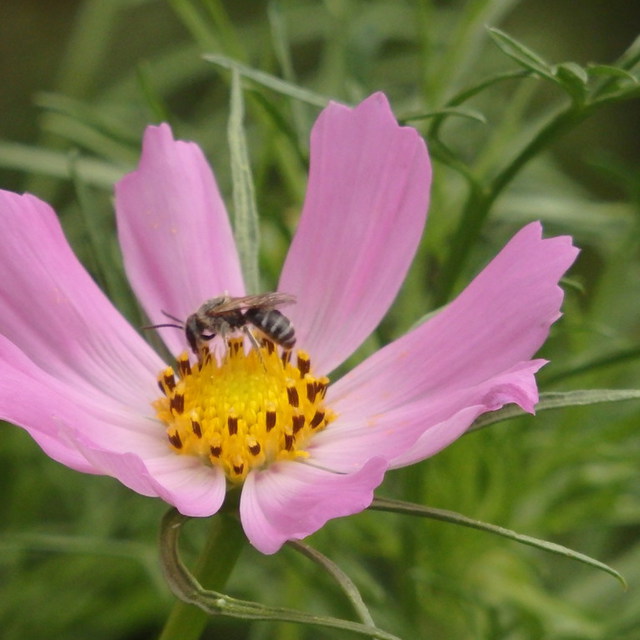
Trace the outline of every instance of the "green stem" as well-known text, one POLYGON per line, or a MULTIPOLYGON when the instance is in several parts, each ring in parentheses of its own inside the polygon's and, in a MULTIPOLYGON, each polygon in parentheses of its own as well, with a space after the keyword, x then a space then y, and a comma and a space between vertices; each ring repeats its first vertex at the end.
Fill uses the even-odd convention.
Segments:
MULTIPOLYGON (((234 567, 246 540, 239 521, 230 515, 219 513, 211 519, 211 527, 208 539, 195 568, 194 574, 200 583, 209 589, 218 590, 223 588, 234 567)), ((204 630, 209 619, 209 614, 192 604, 176 601, 166 622, 159 640, 198 640, 204 630)), ((166 517, 173 514, 173 509, 166 517)))
MULTIPOLYGON (((206 615, 217 616, 221 615, 248 620, 274 620, 321 626, 350 631, 381 640, 400 640, 395 636, 369 624, 363 624, 326 616, 320 616, 296 610, 279 607, 271 607, 255 602, 237 599, 214 590, 203 588, 198 579, 193 576, 181 561, 179 551, 179 540, 181 527, 189 519, 178 513, 176 509, 170 509, 164 517, 162 523, 160 541, 160 559, 164 575, 173 592, 183 601, 198 606, 206 615)), ((197 640, 207 620, 200 620, 190 615, 172 624, 172 630, 161 637, 184 640, 197 640)), ((219 557, 221 553, 230 553, 236 559, 239 545, 227 537, 231 533, 237 538, 244 540, 243 532, 225 530, 223 538, 228 543, 221 549, 219 545, 220 535, 218 531, 211 539, 211 549, 216 549, 215 555, 219 557)), ((222 563, 214 563, 214 572, 220 583, 225 581, 219 575, 229 565, 234 563, 224 562, 224 557, 222 563)), ((338 577, 334 571, 334 577, 338 577)))
POLYGON ((526 164, 553 141, 590 115, 592 109, 586 107, 578 109, 570 105, 552 117, 520 151, 510 163, 500 171, 485 188, 473 184, 457 229, 451 242, 452 249, 443 267, 439 281, 440 287, 435 300, 435 306, 441 306, 447 302, 451 296, 458 278, 480 233, 492 206, 496 199, 526 164))

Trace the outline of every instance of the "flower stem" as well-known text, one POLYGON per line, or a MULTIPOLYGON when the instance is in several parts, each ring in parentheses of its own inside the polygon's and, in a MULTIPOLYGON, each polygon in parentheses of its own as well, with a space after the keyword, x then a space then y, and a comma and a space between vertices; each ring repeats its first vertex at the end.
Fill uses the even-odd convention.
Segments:
MULTIPOLYGON (((240 524, 236 518, 223 513, 219 513, 211 519, 211 529, 205 546, 197 562, 194 574, 200 583, 207 588, 217 590, 223 588, 234 567, 246 540, 240 524)), ((174 605, 161 634, 159 640, 198 640, 205 628, 209 618, 207 613, 194 605, 178 600, 174 605)))

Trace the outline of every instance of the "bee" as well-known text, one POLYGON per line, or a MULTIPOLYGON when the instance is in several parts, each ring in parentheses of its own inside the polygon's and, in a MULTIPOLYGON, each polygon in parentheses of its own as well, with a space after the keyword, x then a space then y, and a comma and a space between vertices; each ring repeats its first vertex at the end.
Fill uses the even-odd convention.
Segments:
POLYGON ((163 313, 180 324, 167 324, 153 325, 153 328, 166 327, 176 327, 184 330, 186 339, 192 351, 199 356, 210 340, 219 335, 224 339, 227 334, 239 330, 244 331, 255 348, 259 346, 250 327, 255 328, 275 343, 288 350, 294 346, 296 341, 294 328, 289 319, 275 307, 295 303, 295 296, 277 292, 270 292, 251 296, 233 297, 227 294, 207 300, 193 313, 189 316, 184 324, 178 319, 163 311, 163 313))

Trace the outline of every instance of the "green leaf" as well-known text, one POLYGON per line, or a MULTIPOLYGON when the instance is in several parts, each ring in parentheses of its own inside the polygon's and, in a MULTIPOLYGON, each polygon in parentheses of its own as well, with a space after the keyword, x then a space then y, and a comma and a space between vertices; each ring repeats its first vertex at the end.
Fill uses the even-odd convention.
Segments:
POLYGON ((400 640, 395 636, 368 624, 363 624, 326 616, 321 616, 283 607, 274 607, 251 601, 237 599, 216 591, 204 589, 181 561, 178 548, 181 527, 189 519, 180 514, 174 509, 170 509, 162 520, 160 543, 160 559, 164 575, 174 595, 184 602, 192 604, 210 615, 221 615, 248 620, 284 621, 339 629, 382 640, 400 640))
POLYGON ((447 107, 457 106, 463 103, 487 89, 492 87, 497 84, 509 80, 531 77, 532 74, 526 70, 511 71, 503 72, 489 76, 477 84, 465 89, 457 94, 447 102, 447 107))
POLYGON ((588 68, 589 72, 594 76, 599 76, 600 80, 596 88, 593 93, 593 100, 604 103, 636 97, 639 95, 640 85, 640 81, 639 77, 620 67, 605 65, 595 65, 588 68))
MULTIPOLYGON (((581 295, 586 295, 586 289, 584 283, 576 279, 568 277, 562 277, 560 281, 561 286, 565 289, 569 289, 574 291, 581 295)), ((572 201, 571 206, 575 206, 572 201)), ((606 223, 610 224, 609 219, 606 223)))
MULTIPOLYGON (((535 408, 537 413, 546 410, 611 402, 616 402, 640 399, 640 390, 630 389, 625 390, 607 389, 595 389, 591 390, 578 390, 566 392, 548 392, 540 394, 540 399, 535 408)), ((496 411, 481 415, 473 424, 467 432, 474 431, 505 420, 529 414, 515 405, 511 404, 496 411)))
POLYGON ((444 108, 432 111, 421 113, 407 115, 399 118, 399 121, 404 124, 408 122, 433 118, 443 118, 451 116, 461 117, 479 122, 485 125, 487 121, 483 113, 473 109, 460 107, 444 107, 444 108))
POLYGON ((161 583, 157 563, 157 551, 154 543, 141 543, 129 540, 91 536, 74 536, 67 534, 61 535, 42 533, 23 533, 19 534, 3 533, 0 537, 0 552, 4 555, 11 551, 18 551, 22 553, 44 552, 65 555, 75 555, 102 556, 106 558, 124 558, 130 561, 140 563, 156 583, 161 583))
POLYGON ((363 623, 371 626, 375 626, 374 622, 356 586, 346 573, 336 564, 323 554, 306 544, 300 541, 290 541, 286 544, 292 548, 301 553, 314 562, 331 576, 339 585, 352 604, 353 608, 360 618, 363 623))
MULTIPOLYGON (((457 107, 483 91, 493 86, 506 80, 516 79, 533 76, 528 70, 519 70, 514 71, 503 72, 487 77, 477 84, 461 91, 448 100, 444 108, 446 110, 457 107)), ((447 115, 446 113, 433 118, 428 131, 427 138, 430 140, 438 135, 439 130, 447 115)), ((483 119, 485 123, 484 115, 480 114, 483 119)))
POLYGON ((207 622, 207 612, 190 605, 187 598, 182 597, 179 584, 188 589, 192 579, 201 589, 201 584, 205 584, 208 589, 222 589, 227 582, 247 541, 238 519, 227 513, 219 513, 209 519, 208 527, 209 533, 194 565, 194 577, 183 565, 179 556, 179 538, 182 525, 190 519, 180 514, 172 507, 162 519, 159 544, 160 566, 164 578, 180 601, 175 603, 161 633, 159 640, 200 640, 207 622), (180 580, 184 572, 186 582, 180 580))
POLYGON ((221 45, 218 34, 214 34, 210 26, 209 22, 202 13, 202 9, 194 3, 188 0, 169 0, 169 3, 177 17, 181 21, 192 37, 200 46, 206 49, 218 49, 221 45))
POLYGON ((587 71, 582 67, 576 63, 572 62, 566 62, 555 65, 554 69, 555 75, 562 74, 574 78, 576 82, 580 83, 582 85, 586 85, 589 79, 587 71))
POLYGON ((626 70, 616 66, 601 64, 589 64, 587 67, 587 71, 590 75, 604 77, 618 78, 625 81, 628 81, 636 85, 640 83, 640 80, 626 70))
MULTIPOLYGON (((71 176, 70 157, 68 152, 64 152, 49 150, 17 143, 0 142, 0 167, 69 180, 71 176)), ((79 158, 73 163, 79 177, 86 183, 108 189, 112 189, 114 183, 124 175, 124 170, 112 164, 91 158, 79 158)))
MULTIPOLYGON (((594 98, 599 98, 605 101, 614 98, 620 91, 620 86, 622 78, 621 74, 629 73, 623 77, 632 81, 626 88, 632 87, 638 84, 638 77, 632 73, 636 68, 640 60, 640 36, 638 36, 630 46, 616 62, 612 65, 603 65, 597 64, 587 68, 590 70, 594 69, 593 75, 600 75, 601 79, 593 94, 594 98)), ((624 87, 621 94, 623 100, 625 92, 624 87)))
POLYGON ((567 92, 571 96, 582 104, 587 94, 587 85, 589 78, 586 70, 576 63, 570 62, 557 64, 553 68, 553 74, 557 79, 559 83, 567 92))
POLYGON ((514 60, 521 66, 531 71, 537 75, 544 77, 554 82, 558 82, 555 77, 551 68, 543 59, 530 49, 504 32, 496 28, 489 28, 490 35, 499 48, 508 56, 514 60))
MULTIPOLYGON (((272 0, 268 5, 267 13, 271 31, 274 51, 280 68, 285 80, 292 85, 295 85, 296 79, 291 52, 291 46, 289 34, 287 29, 285 16, 281 3, 276 0, 272 0)), ((309 128, 305 118, 304 105, 297 100, 292 103, 291 107, 292 119, 297 138, 301 139, 306 136, 309 128)))
POLYGON ((622 86, 618 85, 608 92, 600 91, 598 95, 598 99, 592 101, 591 105, 598 107, 602 105, 634 99, 640 98, 640 83, 638 84, 629 84, 622 86))
POLYGON ((258 90, 246 90, 255 102, 262 108, 272 124, 280 133, 288 139, 297 156, 300 163, 304 166, 308 165, 308 159, 302 152, 299 145, 298 132, 294 130, 291 123, 281 108, 273 102, 275 101, 269 98, 265 93, 258 90))
POLYGON ((605 367, 619 364, 625 362, 637 360, 640 356, 640 346, 635 346, 612 352, 608 352, 603 355, 592 357, 585 361, 580 362, 558 370, 544 377, 546 383, 554 383, 561 380, 605 367))
POLYGON ((498 535, 535 548, 569 558, 605 572, 617 579, 626 590, 628 584, 622 575, 607 565, 586 555, 558 544, 515 532, 509 529, 488 523, 472 519, 459 513, 392 499, 376 497, 369 508, 372 509, 429 518, 475 529, 498 535))
POLYGON ((244 110, 240 74, 234 69, 232 73, 230 114, 228 128, 228 135, 233 188, 234 216, 234 225, 235 237, 242 266, 247 291, 256 294, 259 290, 258 254, 259 250, 259 220, 248 150, 243 124, 244 110))
POLYGON ((235 71, 241 75, 259 84, 279 93, 314 106, 323 108, 328 104, 330 98, 302 88, 272 75, 247 66, 234 60, 228 56, 213 54, 204 55, 205 60, 221 67, 235 71))
POLYGON ((51 113, 56 113, 64 116, 72 122, 84 125, 88 129, 94 131, 96 135, 101 135, 103 140, 108 140, 113 145, 119 145, 124 148, 121 153, 130 153, 131 148, 137 148, 139 144, 139 136, 133 133, 131 129, 123 124, 122 113, 111 113, 104 108, 99 109, 84 102, 71 97, 51 92, 40 92, 35 97, 36 105, 51 113))
POLYGON ((628 70, 634 68, 640 61, 640 36, 637 36, 633 42, 618 60, 616 66, 628 70))
POLYGON ((165 122, 172 123, 173 117, 170 110, 166 104, 164 98, 158 90, 154 83, 154 77, 149 64, 146 60, 137 64, 136 69, 136 76, 141 93, 151 114, 152 118, 159 122, 165 122))
MULTIPOLYGON (((93 193, 86 183, 79 177, 77 164, 79 159, 76 153, 70 156, 70 167, 71 177, 74 185, 80 213, 86 230, 90 247, 90 255, 94 262, 94 266, 101 283, 111 299, 119 303, 118 308, 123 311, 122 300, 117 292, 127 291, 122 270, 114 263, 111 251, 111 244, 104 241, 105 237, 109 237, 109 231, 105 228, 104 219, 97 215, 98 209, 94 201, 93 193)), ((131 310, 134 305, 127 305, 131 310)))

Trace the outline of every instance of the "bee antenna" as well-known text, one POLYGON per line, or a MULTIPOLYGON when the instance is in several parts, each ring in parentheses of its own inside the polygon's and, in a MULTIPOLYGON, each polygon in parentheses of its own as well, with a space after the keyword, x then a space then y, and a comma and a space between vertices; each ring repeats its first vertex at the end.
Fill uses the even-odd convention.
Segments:
POLYGON ((183 325, 181 325, 170 323, 163 323, 161 324, 149 325, 140 327, 142 330, 146 330, 162 328, 170 327, 175 328, 182 330, 184 329, 183 325))
MULTIPOLYGON (((163 310, 160 312, 168 318, 180 324, 180 328, 183 328, 183 324, 181 320, 175 316, 163 310)), ((173 326, 171 325, 165 325, 168 326, 173 326)))

